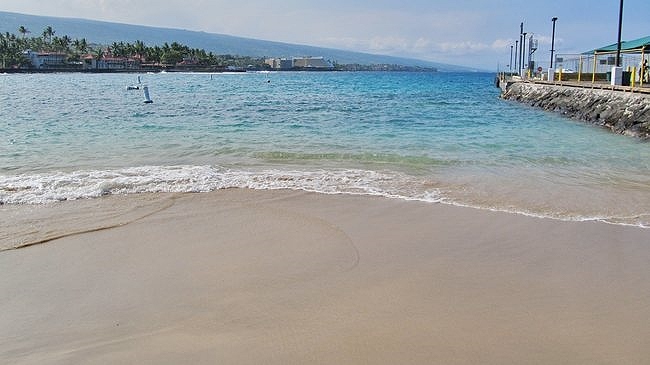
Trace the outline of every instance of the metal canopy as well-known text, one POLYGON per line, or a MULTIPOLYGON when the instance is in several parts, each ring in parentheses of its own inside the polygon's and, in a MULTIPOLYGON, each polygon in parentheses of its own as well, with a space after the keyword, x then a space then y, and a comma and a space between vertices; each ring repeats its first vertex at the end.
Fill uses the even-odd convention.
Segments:
MULTIPOLYGON (((645 49, 650 51, 650 36, 645 37, 629 41, 621 41, 621 51, 628 52, 638 51, 640 52, 645 49)), ((613 43, 615 44, 610 45, 590 51, 583 53, 585 54, 604 53, 617 52, 617 43, 613 43)))

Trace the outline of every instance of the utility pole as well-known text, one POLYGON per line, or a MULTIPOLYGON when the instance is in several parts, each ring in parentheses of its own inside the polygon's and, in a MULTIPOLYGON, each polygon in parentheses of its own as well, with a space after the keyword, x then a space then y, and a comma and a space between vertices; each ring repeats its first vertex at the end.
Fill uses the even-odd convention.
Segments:
POLYGON ((617 67, 621 67, 621 61, 620 57, 621 51, 621 43, 622 29, 623 7, 623 0, 620 0, 619 18, 618 27, 618 39, 617 46, 616 61, 616 65, 617 67))
MULTIPOLYGON (((523 59, 521 61, 521 69, 524 70, 527 68, 523 65, 526 61, 526 52, 522 52, 523 59)), ((524 32, 524 42, 521 46, 522 51, 526 49, 526 35, 529 33, 524 32)))
POLYGON ((512 69, 513 55, 513 45, 511 45, 510 48, 510 58, 509 69, 510 73, 512 73, 512 69))
POLYGON ((554 55, 555 50, 554 47, 555 32, 556 26, 556 21, 559 19, 556 17, 554 17, 550 20, 552 20, 552 37, 551 54, 550 69, 553 69, 554 55))
POLYGON ((515 49, 514 64, 515 62, 514 69, 517 70, 518 70, 518 58, 517 54, 519 47, 518 49, 519 40, 516 40, 515 43, 515 49))
POLYGON ((523 32, 524 27, 524 23, 522 22, 521 21, 520 28, 520 38, 519 42, 520 46, 519 51, 519 67, 517 71, 517 73, 521 75, 520 72, 520 71, 522 67, 523 47, 523 42, 522 38, 524 34, 524 30, 523 32))

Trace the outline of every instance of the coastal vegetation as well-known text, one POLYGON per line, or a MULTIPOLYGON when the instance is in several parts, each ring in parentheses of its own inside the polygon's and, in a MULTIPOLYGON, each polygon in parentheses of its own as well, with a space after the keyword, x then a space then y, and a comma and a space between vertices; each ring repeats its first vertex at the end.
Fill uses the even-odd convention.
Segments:
MULTIPOLYGON (((122 41, 105 44, 92 43, 85 38, 72 38, 67 35, 59 35, 51 26, 47 26, 40 32, 35 32, 22 25, 17 28, 18 34, 8 32, 0 33, 0 69, 17 71, 52 70, 60 71, 97 70, 131 70, 138 69, 155 70, 172 69, 203 71, 238 70, 252 69, 263 70, 271 68, 264 58, 228 54, 218 55, 199 48, 193 48, 177 42, 165 43, 161 45, 148 45, 139 39, 132 43, 122 41), (46 54, 55 55, 57 59, 47 64, 36 65, 29 52, 42 56, 46 54)), ((432 67, 418 67, 393 64, 341 64, 334 61, 331 66, 323 70, 356 71, 402 71, 433 72, 438 70, 432 67)), ((318 70, 318 68, 306 67, 293 67, 289 70, 318 70)))
POLYGON ((67 35, 57 36, 55 30, 49 25, 37 36, 27 37, 32 31, 21 25, 18 29, 19 36, 8 32, 0 33, 0 60, 2 68, 8 69, 17 68, 31 68, 31 63, 24 51, 29 50, 64 54, 67 62, 72 64, 82 62, 85 57, 92 56, 96 59, 100 59, 105 56, 131 58, 137 59, 143 63, 164 66, 175 66, 183 62, 196 66, 211 67, 229 67, 242 68, 246 67, 265 68, 264 59, 245 56, 227 55, 216 55, 203 49, 192 48, 177 42, 167 43, 160 45, 149 46, 139 40, 132 43, 120 41, 105 45, 91 43, 84 38, 78 39, 73 39, 67 35))

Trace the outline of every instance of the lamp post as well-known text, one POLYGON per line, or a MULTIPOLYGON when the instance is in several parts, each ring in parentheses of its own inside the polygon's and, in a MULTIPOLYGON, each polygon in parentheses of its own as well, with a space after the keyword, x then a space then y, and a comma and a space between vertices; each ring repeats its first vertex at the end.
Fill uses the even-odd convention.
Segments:
MULTIPOLYGON (((526 56, 524 51, 523 55, 522 62, 520 66, 521 66, 522 71, 526 69, 526 68, 524 65, 524 64, 526 61, 526 56)), ((527 32, 525 32, 523 33, 523 37, 522 50, 526 49, 525 48, 527 32)))
POLYGON ((510 58, 509 69, 510 73, 512 73, 512 69, 513 53, 513 45, 511 45, 510 48, 510 58))
POLYGON ((521 77, 520 71, 522 66, 523 48, 523 42, 522 38, 524 33, 523 30, 524 24, 525 23, 521 22, 520 27, 520 33, 519 46, 520 44, 519 51, 519 62, 517 72, 521 77))
POLYGON ((554 49, 554 40, 555 36, 556 22, 558 19, 557 17, 554 17, 550 20, 552 20, 552 37, 551 54, 550 69, 553 69, 554 55, 555 50, 554 49))
POLYGON ((515 51, 514 62, 515 64, 514 69, 517 70, 518 70, 518 63, 517 59, 518 59, 517 53, 519 48, 518 47, 519 42, 517 39, 515 42, 515 51))
POLYGON ((621 49, 621 40, 622 28, 623 6, 623 0, 620 0, 619 18, 618 27, 618 39, 617 46, 616 61, 616 65, 617 67, 621 67, 620 59, 621 49))

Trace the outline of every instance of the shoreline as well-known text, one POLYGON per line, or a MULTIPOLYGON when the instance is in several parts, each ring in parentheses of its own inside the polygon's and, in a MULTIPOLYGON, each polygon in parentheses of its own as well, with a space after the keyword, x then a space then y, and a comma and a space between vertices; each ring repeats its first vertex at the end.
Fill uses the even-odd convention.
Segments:
POLYGON ((0 347, 0 360, 16 364, 59 363, 217 363, 452 363, 456 364, 551 363, 640 363, 649 357, 650 332, 644 322, 650 315, 649 230, 594 222, 565 222, 444 205, 353 195, 332 195, 282 190, 225 189, 209 193, 155 194, 110 197, 62 204, 56 214, 62 223, 78 224, 98 213, 100 221, 114 224, 106 229, 76 234, 27 248, 0 252, 0 289, 8 299, 0 303, 0 326, 13 335, 0 347))
POLYGON ((81 70, 59 69, 4 69, 0 68, 0 74, 41 74, 64 73, 95 74, 125 74, 146 73, 150 72, 155 73, 234 73, 259 72, 288 73, 293 72, 312 72, 316 73, 339 72, 365 72, 369 73, 376 72, 415 73, 441 73, 440 71, 434 70, 419 69, 409 70, 353 69, 325 69, 302 67, 303 68, 281 69, 230 69, 220 68, 216 69, 172 68, 153 68, 131 69, 93 69, 81 70))
POLYGON ((94 74, 125 74, 146 73, 150 72, 157 73, 165 72, 174 73, 188 72, 203 73, 244 73, 248 71, 244 70, 211 69, 177 69, 155 68, 129 69, 77 69, 73 70, 69 69, 6 69, 0 69, 0 74, 42 74, 65 73, 94 74))
POLYGON ((433 200, 362 193, 316 191, 297 188, 280 188, 264 189, 241 187, 228 187, 208 191, 192 192, 141 192, 106 195, 43 203, 27 204, 5 204, 0 200, 0 210, 7 218, 3 228, 4 234, 0 234, 0 254, 4 251, 17 250, 46 243, 71 236, 110 229, 129 224, 168 208, 179 197, 196 194, 210 196, 223 191, 238 190, 250 191, 256 194, 273 194, 278 191, 293 194, 310 194, 335 197, 347 197, 363 199, 377 199, 397 202, 449 207, 453 209, 475 210, 487 214, 501 214, 530 219, 549 220, 561 223, 593 223, 632 228, 650 231, 650 227, 642 223, 629 223, 618 217, 564 217, 525 211, 478 206, 443 200, 433 200), (74 213, 82 210, 90 210, 96 212, 88 219, 73 218, 74 213), (21 228, 27 224, 33 230, 26 232, 21 228), (120 212, 127 211, 126 215, 120 212))
POLYGON ((608 129, 614 133, 635 137, 645 141, 650 140, 650 96, 646 94, 611 90, 526 82, 504 82, 501 97, 506 100, 516 101, 534 107, 561 114, 569 118, 575 119, 608 129))

